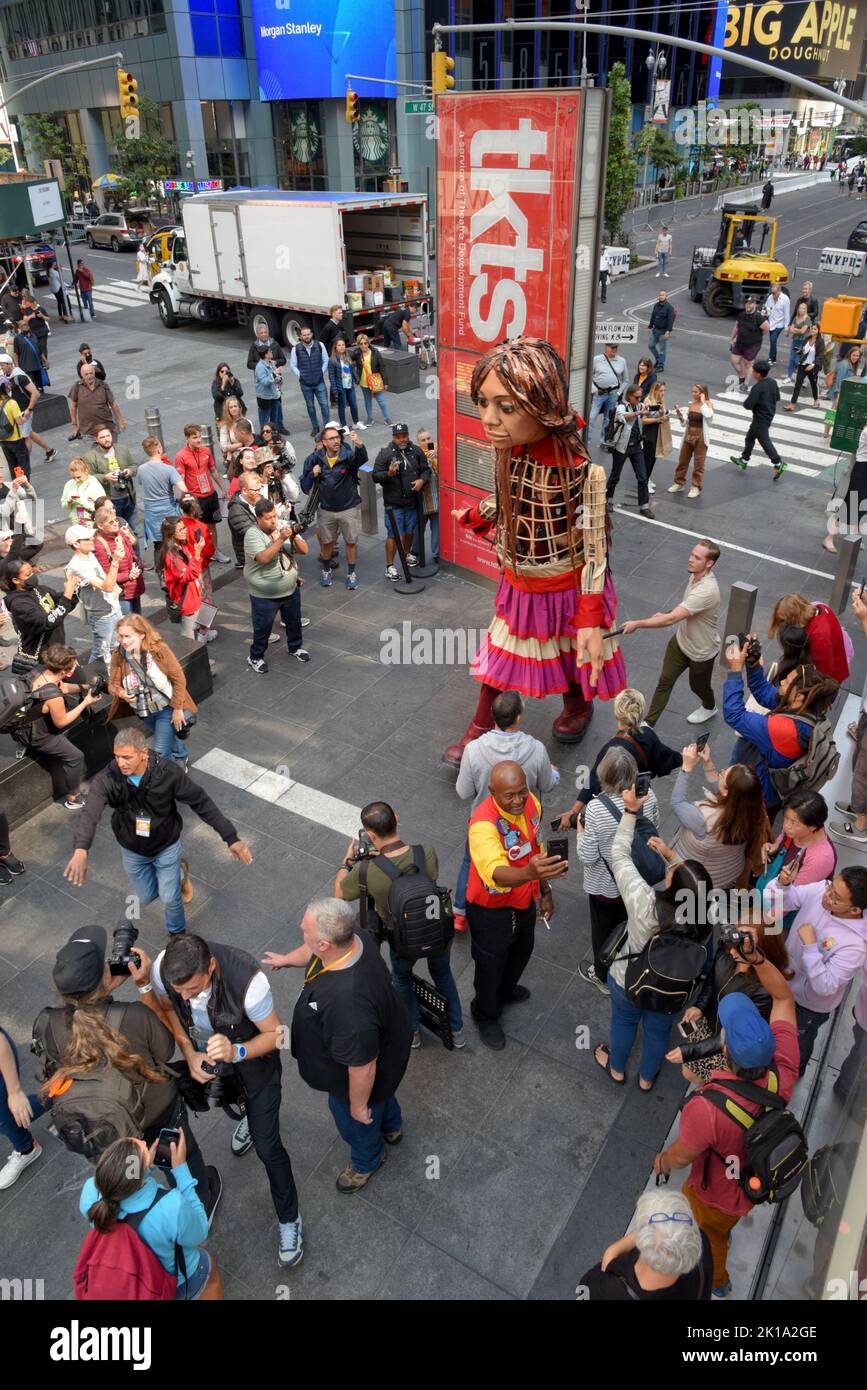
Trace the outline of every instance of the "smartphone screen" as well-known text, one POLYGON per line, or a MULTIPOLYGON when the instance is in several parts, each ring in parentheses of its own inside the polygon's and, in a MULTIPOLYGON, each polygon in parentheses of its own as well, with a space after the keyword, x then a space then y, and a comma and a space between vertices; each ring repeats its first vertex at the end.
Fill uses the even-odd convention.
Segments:
POLYGON ((172 1142, 177 1143, 180 1137, 180 1130, 176 1128, 162 1128, 159 1135, 154 1161, 155 1166, 165 1169, 171 1169, 171 1151, 170 1146, 172 1142))
POLYGON ((706 732, 700 735, 696 741, 696 747, 698 752, 701 752, 707 744, 709 740, 709 733, 706 732))
POLYGON ((682 1036, 686 1039, 690 1038, 695 1032, 695 1023, 684 1020, 678 1024, 678 1030, 682 1036))
POLYGON ((643 797, 647 795, 650 789, 652 777, 650 773, 641 773, 636 777, 635 792, 637 797, 643 797))

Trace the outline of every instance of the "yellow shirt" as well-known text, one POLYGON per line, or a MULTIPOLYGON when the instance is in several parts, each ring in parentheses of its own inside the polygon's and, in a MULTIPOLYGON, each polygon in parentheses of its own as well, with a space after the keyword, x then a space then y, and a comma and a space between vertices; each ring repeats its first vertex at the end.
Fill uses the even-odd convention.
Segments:
POLYGON ((372 353, 369 351, 361 356, 362 368, 360 375, 360 383, 363 387, 367 385, 371 369, 372 353))
POLYGON ((4 442, 13 442, 22 438, 20 428, 21 412, 20 408, 16 402, 10 398, 3 403, 2 410, 10 424, 14 424, 14 428, 4 442))
MULTIPOLYGON (((479 876, 487 887, 502 893, 503 887, 495 882, 493 875, 496 867, 513 867, 506 853, 495 824, 490 821, 479 821, 469 826, 469 843, 471 859, 479 876)), ((495 803, 500 816, 519 831, 525 841, 531 840, 531 829, 523 813, 514 816, 495 803)), ((541 815, 541 804, 536 798, 532 797, 537 815, 541 815)), ((544 853, 540 826, 537 838, 540 852, 544 853)))

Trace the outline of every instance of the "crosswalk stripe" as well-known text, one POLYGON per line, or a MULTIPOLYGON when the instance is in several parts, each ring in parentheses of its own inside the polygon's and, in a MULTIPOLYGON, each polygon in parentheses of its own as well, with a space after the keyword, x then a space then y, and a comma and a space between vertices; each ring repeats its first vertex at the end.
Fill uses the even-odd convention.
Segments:
POLYGON ((148 301, 147 294, 133 283, 125 281, 110 280, 106 282, 103 289, 122 298, 128 298, 133 301, 143 303, 148 301))
MULTIPOLYGON (((726 463, 730 463, 731 458, 738 450, 734 447, 721 444, 716 445, 712 442, 708 449, 707 458, 726 463)), ((817 477, 821 476, 821 470, 805 466, 801 464, 789 461, 789 453, 784 450, 780 453, 787 465, 787 471, 809 477, 817 477)), ((755 451, 748 462, 748 467, 764 466, 771 467, 771 463, 760 450, 758 444, 755 451)))
MULTIPOLYGON (((808 476, 818 476, 822 468, 830 466, 835 459, 831 458, 826 462, 817 458, 817 451, 808 449, 794 447, 776 434, 772 426, 771 437, 787 463, 798 463, 808 465, 806 472, 808 476), (818 462, 821 467, 815 467, 818 462)), ((746 430, 732 431, 711 427, 711 448, 709 452, 713 457, 720 456, 713 453, 713 446, 718 445, 725 450, 723 456, 727 459, 734 453, 738 453, 743 446, 746 430)), ((672 429, 672 438, 679 443, 683 435, 683 428, 675 425, 672 429)))

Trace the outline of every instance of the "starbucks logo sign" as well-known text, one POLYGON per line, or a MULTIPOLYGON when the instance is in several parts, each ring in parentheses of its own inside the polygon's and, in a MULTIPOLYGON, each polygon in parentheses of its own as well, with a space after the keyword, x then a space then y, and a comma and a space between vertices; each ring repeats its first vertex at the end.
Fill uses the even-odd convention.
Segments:
POLYGON ((309 164, 314 161, 320 147, 321 141, 319 129, 315 121, 310 118, 306 110, 302 110, 295 113, 290 120, 289 140, 293 159, 302 164, 309 164))
POLYGON ((360 109, 360 118, 354 127, 353 136, 355 149, 364 160, 373 163, 382 163, 388 154, 388 124, 385 115, 374 106, 369 105, 360 109))

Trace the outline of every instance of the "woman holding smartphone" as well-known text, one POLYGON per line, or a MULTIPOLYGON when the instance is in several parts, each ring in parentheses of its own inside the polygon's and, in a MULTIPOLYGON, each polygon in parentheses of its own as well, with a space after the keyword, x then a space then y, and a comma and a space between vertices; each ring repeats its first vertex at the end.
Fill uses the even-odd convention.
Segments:
MULTIPOLYGON (((208 1234, 208 1218, 197 1193, 195 1181, 187 1165, 186 1141, 182 1130, 164 1132, 175 1187, 167 1189, 158 1184, 150 1171, 156 1157, 159 1139, 149 1147, 144 1140, 133 1138, 116 1139, 100 1156, 93 1176, 86 1181, 80 1199, 80 1210, 97 1233, 109 1236, 121 1219, 129 1222, 169 1275, 177 1275, 177 1301, 219 1300, 225 1297, 215 1259, 201 1246, 208 1234)), ((82 1273, 80 1261, 75 1275, 82 1273)))
POLYGON ((683 748, 682 763, 672 794, 671 807, 679 823, 669 854, 678 859, 700 859, 710 874, 716 890, 747 886, 751 872, 761 872, 763 847, 770 836, 770 825, 764 808, 761 783, 753 768, 736 763, 721 770, 715 768, 707 742, 700 749, 693 743, 683 748), (688 777, 700 763, 708 782, 714 785, 714 790, 706 789, 701 799, 693 803, 688 796, 688 777))

